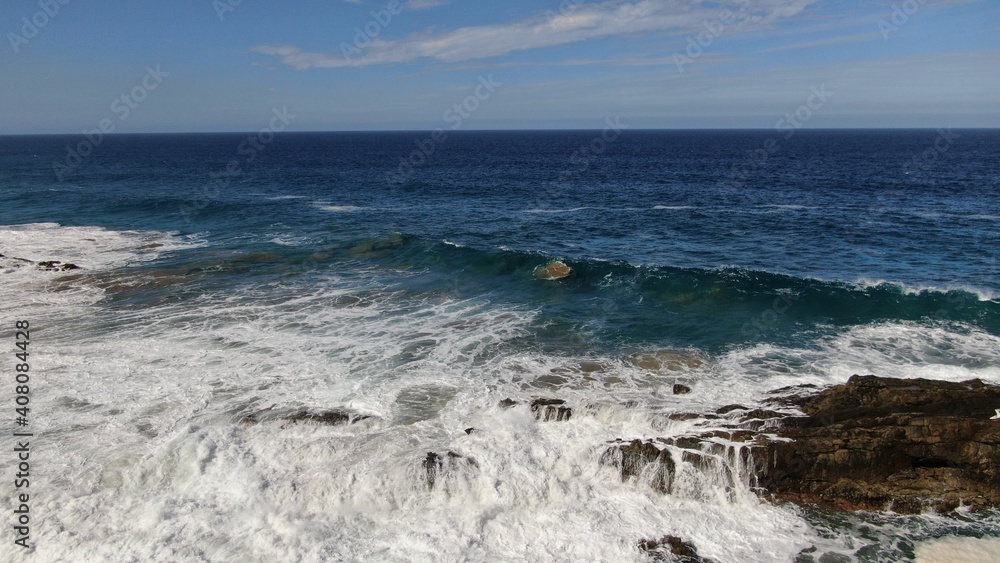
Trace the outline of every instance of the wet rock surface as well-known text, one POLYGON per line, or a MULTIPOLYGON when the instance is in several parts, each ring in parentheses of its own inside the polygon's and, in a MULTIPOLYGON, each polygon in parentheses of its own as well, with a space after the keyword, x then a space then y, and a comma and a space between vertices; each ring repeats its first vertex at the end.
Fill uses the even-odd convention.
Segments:
POLYGON ((81 267, 71 263, 64 263, 57 260, 35 261, 23 258, 8 256, 0 253, 0 268, 5 268, 14 269, 34 265, 38 270, 49 271, 65 271, 82 269, 81 267))
MULTIPOLYGON (((618 467, 623 481, 638 480, 662 493, 671 493, 680 463, 733 480, 747 480, 766 498, 849 511, 864 510, 918 513, 929 508, 945 513, 964 506, 974 510, 1000 505, 1000 419, 991 419, 1000 407, 1000 387, 973 380, 958 383, 920 379, 900 379, 853 375, 847 383, 821 390, 812 386, 781 389, 782 395, 770 398, 763 409, 729 404, 699 418, 710 420, 714 428, 674 437, 612 442, 601 458, 601 463, 618 467)), ((693 413, 671 413, 665 417, 673 422, 695 420, 693 413)))
MULTIPOLYGON (((549 398, 535 398, 530 404, 530 409, 538 420, 543 421, 566 421, 570 419, 572 415, 572 408, 566 405, 566 401, 561 399, 549 398)), ((499 401, 498 406, 505 409, 514 407, 522 403, 509 398, 499 401)))
POLYGON ((450 474, 454 474, 460 471, 464 468, 472 468, 479 469, 479 464, 475 459, 452 451, 441 454, 434 452, 428 452, 422 463, 422 467, 424 471, 424 475, 428 489, 432 489, 441 482, 443 478, 450 474))
POLYGON ((313 409, 307 408, 285 409, 275 409, 271 407, 242 416, 239 420, 243 425, 253 425, 266 422, 278 422, 291 423, 308 422, 331 426, 352 424, 372 418, 372 416, 358 413, 345 409, 313 409))
POLYGON ((533 271, 536 278, 544 280, 557 280, 566 278, 574 274, 573 269, 563 262, 559 261, 553 261, 545 265, 539 266, 533 271))
POLYGON ((37 263, 38 267, 44 270, 51 271, 63 271, 80 269, 80 267, 71 263, 61 263, 60 261, 53 260, 49 261, 42 261, 37 263))
POLYGON ((986 385, 978 379, 958 383, 918 379, 899 379, 853 375, 847 383, 818 392, 774 398, 772 403, 798 406, 806 416, 781 418, 775 439, 758 437, 759 446, 753 448, 758 484, 772 498, 848 510, 890 510, 913 514, 929 507, 939 511, 950 511, 962 505, 976 509, 1000 505, 1000 420, 990 420, 1000 406, 1000 387, 986 385))
POLYGON ((656 540, 641 540, 638 545, 640 550, 654 561, 669 561, 681 563, 711 563, 712 560, 701 557, 697 552, 694 545, 676 536, 668 535, 656 540))
POLYGON ((637 439, 627 443, 619 443, 607 449, 601 457, 601 464, 618 467, 623 482, 635 479, 646 483, 658 492, 665 494, 671 492, 676 466, 669 451, 664 443, 657 443, 637 439))
POLYGON ((535 399, 531 404, 531 409, 535 414, 536 418, 543 421, 566 421, 570 419, 572 415, 572 409, 565 405, 565 401, 558 399, 543 399, 535 399))

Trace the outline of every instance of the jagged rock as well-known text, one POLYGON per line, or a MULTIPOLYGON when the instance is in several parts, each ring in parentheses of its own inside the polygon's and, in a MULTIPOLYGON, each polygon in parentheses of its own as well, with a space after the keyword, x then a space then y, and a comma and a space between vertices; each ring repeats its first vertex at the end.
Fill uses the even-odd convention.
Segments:
MULTIPOLYGON (((35 263, 39 268, 48 271, 57 271, 61 270, 63 271, 80 269, 80 267, 71 263, 63 263, 57 260, 50 260, 48 261, 42 261, 35 263)), ((17 260, 28 262, 27 260, 15 258, 17 260)))
POLYGON ((698 419, 719 419, 720 417, 715 415, 687 412, 674 412, 666 415, 665 419, 679 421, 684 421, 698 419))
POLYGON ((531 404, 531 409, 535 414, 536 418, 543 421, 565 421, 570 419, 572 415, 572 408, 565 406, 565 401, 560 399, 549 399, 541 398, 534 400, 531 404))
POLYGON ((509 409, 519 404, 518 402, 509 398, 504 399, 497 404, 502 408, 509 409))
POLYGON ((546 265, 537 267, 534 271, 535 278, 546 280, 556 280, 566 278, 573 274, 572 268, 560 261, 552 261, 546 265))
POLYGON ((476 429, 472 427, 468 428, 467 428, 464 430, 467 435, 471 434, 477 431, 476 430, 476 429))
MULTIPOLYGON (((572 409, 565 405, 565 401, 560 399, 544 398, 539 398, 533 400, 530 404, 530 409, 534 413, 536 418, 542 421, 565 421, 570 419, 572 415, 572 409)), ((508 398, 500 401, 498 404, 501 408, 512 408, 522 403, 508 398)))
POLYGON ((753 440, 758 434, 750 430, 732 429, 734 430, 717 430, 708 432, 701 435, 702 438, 710 438, 714 437, 723 438, 730 441, 737 442, 748 442, 753 440))
POLYGON ((736 404, 732 404, 721 407, 716 410, 716 414, 727 414, 734 411, 739 410, 749 410, 748 408, 742 405, 736 404))
POLYGON ((761 439, 761 445, 752 449, 757 468, 757 484, 776 499, 815 504, 847 510, 885 510, 914 513, 928 507, 947 512, 961 505, 977 509, 1000 505, 1000 421, 990 419, 1000 404, 1000 387, 986 385, 978 379, 957 383, 917 379, 897 379, 872 376, 852 376, 848 382, 807 396, 793 396, 771 400, 799 407, 806 416, 780 418, 775 440, 761 439))
POLYGON ((475 459, 452 451, 448 451, 443 455, 433 452, 428 452, 422 463, 425 474, 428 489, 433 489, 439 478, 446 472, 450 472, 454 471, 462 466, 478 468, 479 464, 475 459))
POLYGON ((641 540, 638 545, 639 549, 656 561, 671 561, 683 563, 711 563, 712 560, 701 557, 697 552, 694 545, 675 536, 668 535, 656 540, 641 540))
POLYGON ((332 425, 353 424, 373 417, 343 409, 309 409, 305 408, 291 409, 275 409, 271 407, 266 409, 245 415, 240 420, 241 424, 250 425, 271 421, 292 422, 313 422, 325 425, 332 425))
POLYGON ((673 395, 682 395, 687 394, 691 392, 691 388, 685 385, 681 384, 674 384, 672 389, 673 395))
POLYGON ((649 441, 644 441, 636 439, 627 444, 623 443, 611 447, 603 453, 600 460, 604 465, 615 466, 619 468, 622 481, 625 482, 633 478, 644 480, 656 491, 665 494, 671 492, 675 468, 675 464, 667 448, 661 448, 649 441))

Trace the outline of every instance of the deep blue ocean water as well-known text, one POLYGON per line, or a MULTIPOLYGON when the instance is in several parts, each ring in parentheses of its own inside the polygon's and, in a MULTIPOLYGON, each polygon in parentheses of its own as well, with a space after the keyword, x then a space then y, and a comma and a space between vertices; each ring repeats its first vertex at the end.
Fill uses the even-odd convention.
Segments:
POLYGON ((52 519, 39 540, 56 557, 112 537, 138 558, 187 558, 205 522, 228 521, 237 531, 204 532, 218 545, 204 557, 411 560, 436 552, 445 560, 606 558, 639 557, 631 540, 677 532, 720 561, 787 560, 810 546, 855 557, 874 542, 889 560, 906 560, 918 542, 955 532, 975 536, 996 534, 996 521, 879 520, 872 538, 808 514, 698 493, 654 510, 655 492, 610 481, 595 462, 603 441, 689 432, 662 423, 659 413, 760 400, 769 389, 796 383, 840 384, 852 373, 1000 381, 1000 130, 795 131, 627 131, 611 138, 599 131, 450 133, 429 155, 417 153, 430 133, 298 133, 249 142, 246 134, 109 136, 78 162, 67 150, 80 147, 83 136, 0 137, 0 253, 37 260, 63 260, 83 266, 72 275, 8 273, 5 317, 33 314, 52 353, 38 361, 56 377, 36 397, 67 460, 92 460, 76 477, 47 485, 70 501, 59 525, 82 532, 67 538, 52 519), (268 435, 231 436, 233 415, 271 406, 347 407, 376 416, 368 427, 270 440, 268 435), (474 482, 439 499, 411 487, 412 467, 433 447, 474 452, 488 480, 548 482, 539 489, 474 482), (539 396, 563 397, 585 412, 579 427, 537 428, 494 407, 503 396, 539 396), (125 518, 97 525, 83 515, 123 504, 150 507, 145 519, 174 530, 171 541, 125 518), (283 465, 248 458, 307 454, 322 440, 333 442, 326 483, 306 460, 283 465), (633 360, 642 353, 664 353, 698 359, 657 373, 633 360), (533 271, 556 259, 575 271, 563 280, 538 280, 533 271), (479 424, 508 430, 475 439, 458 430, 479 424), (222 484, 234 474, 246 480, 247 500, 222 484), (261 517, 233 524, 231 513, 246 504, 261 517), (683 399, 662 391, 679 380, 694 390, 683 399), (549 536, 531 531, 550 518, 563 522, 549 536), (503 451, 531 439, 545 452, 503 451), (638 400, 639 409, 592 406, 638 400), (173 498, 194 479, 199 493, 173 498), (178 466, 153 479, 151 467, 178 466), (578 492, 573 481, 597 488, 578 492))

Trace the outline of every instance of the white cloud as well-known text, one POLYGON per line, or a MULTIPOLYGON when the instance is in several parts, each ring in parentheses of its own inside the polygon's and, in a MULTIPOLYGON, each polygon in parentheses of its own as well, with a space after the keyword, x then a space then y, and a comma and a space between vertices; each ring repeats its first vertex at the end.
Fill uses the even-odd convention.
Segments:
POLYGON ((405 5, 405 7, 411 10, 423 10, 441 6, 451 3, 451 0, 408 0, 405 5))
MULTIPOLYGON (((752 14, 754 22, 740 26, 746 29, 763 27, 777 20, 793 17, 820 0, 756 0, 749 9, 747 0, 726 0, 708 5, 700 0, 608 0, 598 3, 564 3, 565 9, 516 22, 494 25, 466 27, 444 32, 417 34, 398 40, 375 39, 349 60, 343 53, 343 47, 357 48, 347 41, 337 46, 337 53, 321 53, 307 52, 290 45, 263 45, 252 48, 254 52, 276 57, 284 64, 297 70, 399 63, 425 58, 448 62, 456 62, 500 56, 516 51, 535 49, 615 36, 667 31, 696 32, 704 29, 704 24, 718 19, 723 8, 727 7, 737 13, 736 21, 747 21, 752 14)), ((410 0, 419 3, 433 2, 438 0, 410 0)))

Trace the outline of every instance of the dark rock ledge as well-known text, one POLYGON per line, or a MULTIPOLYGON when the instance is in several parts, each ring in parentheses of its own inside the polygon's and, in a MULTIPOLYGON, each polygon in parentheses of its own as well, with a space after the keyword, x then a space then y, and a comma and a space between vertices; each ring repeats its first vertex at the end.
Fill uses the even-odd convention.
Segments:
MULTIPOLYGON (((544 421, 568 421, 572 416, 572 408, 566 405, 565 400, 550 398, 535 398, 530 404, 530 408, 537 420, 544 421)), ((500 408, 511 408, 520 404, 519 402, 509 398, 499 401, 500 408)))
POLYGON ((848 382, 813 394, 778 397, 771 402, 799 407, 806 416, 784 418, 776 435, 785 442, 758 436, 759 447, 752 448, 758 485, 773 499, 821 505, 844 510, 891 510, 902 513, 916 513, 927 507, 946 513, 960 506, 979 509, 1000 505, 1000 420, 990 420, 1000 406, 1000 388, 976 379, 958 383, 916 379, 897 379, 872 376, 852 376, 848 382))
POLYGON ((958 383, 918 379, 900 379, 853 375, 847 383, 822 390, 805 387, 778 390, 784 394, 767 401, 777 409, 798 408, 802 414, 792 415, 771 409, 748 409, 740 405, 729 405, 717 410, 718 421, 731 428, 691 436, 611 442, 600 461, 619 468, 623 482, 637 478, 661 493, 670 493, 678 460, 705 471, 721 472, 729 479, 749 480, 763 497, 776 501, 818 505, 846 511, 867 510, 918 513, 928 508, 947 513, 963 506, 975 510, 1000 506, 1000 419, 991 419, 1000 407, 1000 387, 973 380, 958 383))
POLYGON ((651 540, 641 540, 638 545, 640 550, 654 561, 669 561, 677 563, 712 563, 711 559, 701 557, 692 544, 672 535, 668 535, 659 539, 651 540))
POLYGON ((240 416, 239 423, 246 425, 253 425, 268 422, 280 422, 289 423, 308 422, 331 426, 338 425, 354 424, 374 417, 345 409, 334 409, 298 408, 276 409, 272 407, 240 416))

